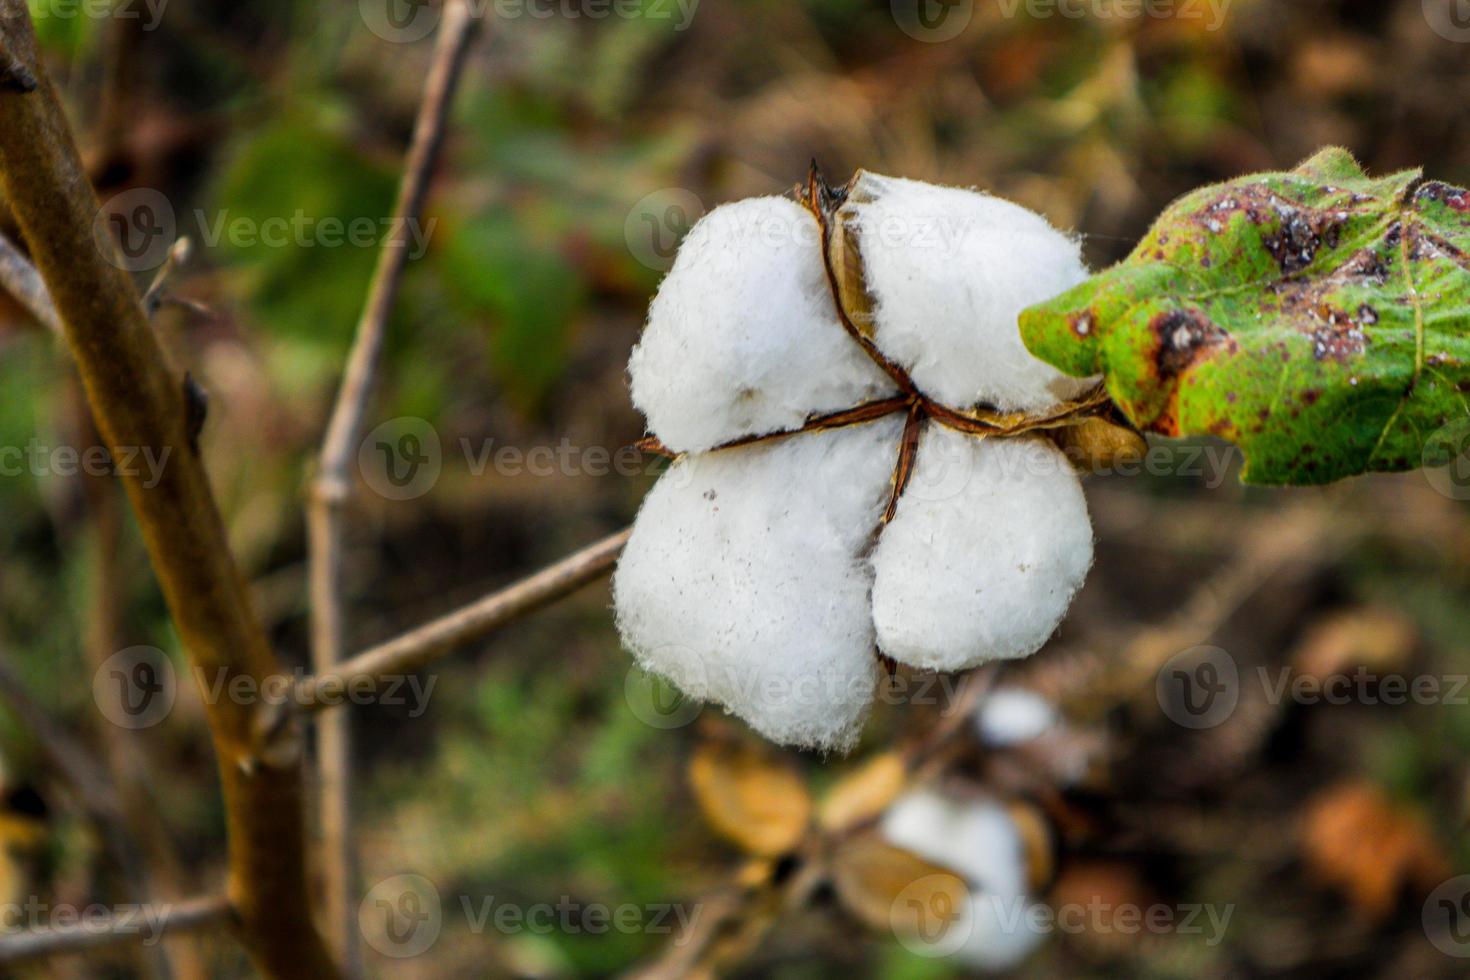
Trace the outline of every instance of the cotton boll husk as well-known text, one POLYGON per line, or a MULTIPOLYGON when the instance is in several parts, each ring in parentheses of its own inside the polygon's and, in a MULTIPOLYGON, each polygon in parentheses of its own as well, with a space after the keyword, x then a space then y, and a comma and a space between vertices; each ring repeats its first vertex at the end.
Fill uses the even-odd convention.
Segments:
POLYGON ((979 969, 1000 970, 1015 966, 1038 945, 1045 935, 1034 927, 1036 920, 1030 913, 1038 905, 1028 897, 1025 843, 1014 821, 1005 808, 992 799, 956 800, 926 789, 903 796, 883 817, 879 830, 888 841, 964 877, 972 886, 965 918, 950 927, 965 930, 953 955, 979 969))
POLYGON ((650 431, 668 447, 680 452, 698 452, 743 436, 799 428, 809 415, 845 409, 896 392, 891 380, 853 342, 839 320, 822 259, 819 226, 810 212, 792 200, 763 196, 717 207, 691 228, 650 307, 647 326, 629 364, 633 402, 646 416, 650 431))
POLYGON ((903 419, 891 417, 866 424, 784 438, 737 449, 681 458, 657 483, 643 504, 612 584, 622 641, 648 670, 666 677, 688 697, 721 703, 771 740, 805 747, 846 750, 856 738, 877 684, 870 602, 871 568, 862 557, 886 504, 903 419))
POLYGON ((983 402, 1005 411, 1038 411, 1075 397, 1092 386, 1093 380, 1070 378, 1031 355, 1021 341, 1017 319, 1021 310, 1063 292, 1087 277, 1077 242, 1051 227, 1043 218, 1011 202, 969 190, 863 173, 839 214, 855 230, 869 292, 874 302, 875 343, 885 356, 906 369, 920 390, 943 404, 961 410, 983 402))
POLYGON ((921 434, 914 471, 893 519, 883 531, 872 557, 874 568, 873 615, 881 652, 915 668, 949 671, 965 669, 987 661, 1025 657, 1041 648, 1062 618, 1093 560, 1093 537, 1083 491, 1066 458, 1048 442, 1035 437, 977 439, 930 422, 921 434))

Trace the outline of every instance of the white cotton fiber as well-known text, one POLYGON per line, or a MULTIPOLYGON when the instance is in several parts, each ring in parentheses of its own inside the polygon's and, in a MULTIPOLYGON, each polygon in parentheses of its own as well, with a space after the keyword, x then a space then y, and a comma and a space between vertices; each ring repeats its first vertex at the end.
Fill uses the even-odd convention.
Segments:
POLYGON ((1006 411, 1038 411, 1081 394, 1092 382, 1070 378, 1029 354, 1020 338, 1017 316, 1023 309, 1061 293, 1087 277, 1077 243, 1051 227, 1043 218, 1011 202, 969 190, 863 173, 841 213, 856 231, 868 289, 875 302, 876 344, 888 358, 905 368, 921 391, 952 408, 965 409, 984 402, 1006 411))
POLYGON ((666 677, 689 697, 721 703, 774 742, 824 749, 847 749, 856 738, 875 690, 876 662, 869 599, 872 571, 862 556, 886 504, 903 419, 892 417, 867 424, 789 437, 738 449, 682 458, 662 477, 645 500, 614 578, 614 597, 621 638, 646 669, 666 677))
POLYGON ((1043 645, 1062 618, 1093 560, 1093 536, 1081 487, 1068 461, 1054 446, 1038 438, 977 439, 930 422, 921 435, 915 469, 892 522, 885 528, 874 552, 873 616, 881 652, 915 668, 950 671, 968 668, 986 661, 1027 657, 1043 645))
POLYGON ((1038 906, 1028 895, 1028 873, 1025 843, 1009 811, 992 799, 955 800, 927 789, 904 795, 884 816, 880 830, 888 841, 965 878, 971 886, 967 915, 950 927, 965 930, 962 941, 953 955, 974 967, 986 970, 1006 970, 1020 963, 1045 937, 1033 913, 1038 906))
POLYGON ((645 414, 651 433, 676 452, 701 451, 743 436, 800 427, 809 415, 844 409, 895 392, 893 384, 848 335, 838 318, 824 266, 817 220, 802 206, 785 198, 763 197, 717 207, 690 230, 651 305, 647 327, 629 362, 633 402, 645 414))
POLYGON ((1043 696, 1029 689, 1011 686, 997 689, 984 698, 977 707, 974 716, 976 731, 984 744, 994 747, 1007 747, 1034 740, 1054 728, 1059 722, 1057 711, 1053 704, 1043 696))

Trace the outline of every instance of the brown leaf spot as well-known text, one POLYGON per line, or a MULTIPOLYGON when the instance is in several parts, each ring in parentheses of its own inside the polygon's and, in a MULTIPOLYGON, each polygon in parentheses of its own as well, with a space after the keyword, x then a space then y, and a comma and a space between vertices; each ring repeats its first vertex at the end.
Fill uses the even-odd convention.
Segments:
POLYGON ((1218 326, 1198 310, 1175 310, 1157 314, 1150 323, 1150 329, 1158 341, 1153 357, 1159 377, 1163 379, 1173 378, 1186 370, 1201 357, 1206 355, 1216 347, 1227 345, 1234 350, 1234 341, 1218 326))

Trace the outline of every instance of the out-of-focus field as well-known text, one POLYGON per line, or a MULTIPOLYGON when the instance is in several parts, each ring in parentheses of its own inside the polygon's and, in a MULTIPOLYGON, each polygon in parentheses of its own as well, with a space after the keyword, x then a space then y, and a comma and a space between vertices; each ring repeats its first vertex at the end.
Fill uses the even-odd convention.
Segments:
MULTIPOLYGON (((928 39, 887 2, 703 0, 688 18, 671 2, 643 0, 637 16, 493 14, 471 59, 429 200, 424 254, 410 266, 392 325, 383 386, 371 421, 423 419, 439 438, 441 471, 423 496, 395 501, 364 487, 353 505, 348 567, 351 646, 362 647, 450 609, 629 522, 658 467, 618 451, 644 435, 623 375, 648 300, 690 219, 724 200, 786 191, 815 158, 836 179, 860 168, 994 190, 1083 235, 1092 264, 1117 261, 1172 197, 1209 181, 1292 165, 1326 143, 1349 146, 1374 173, 1416 165, 1453 184, 1470 183, 1470 45, 1433 31, 1420 3, 1240 0, 1168 16, 1045 16, 1046 4, 961 3, 928 39)), ((1085 779, 1063 788, 1028 754, 978 752, 954 762, 961 777, 1038 806, 1057 842, 1040 897, 1059 904, 1233 908, 1223 937, 1103 927, 1056 931, 1018 971, 1020 976, 1459 976, 1464 965, 1427 942, 1420 908, 1438 883, 1470 870, 1470 684, 1470 561, 1470 511, 1420 473, 1305 491, 1243 489, 1227 446, 1203 443, 1153 454, 1148 473, 1089 478, 1099 559, 1054 643, 1004 677, 1046 691, 1085 739, 1085 779), (1156 696, 1158 673, 1175 654, 1203 643, 1221 648, 1238 670, 1238 705, 1223 722, 1195 730, 1171 721, 1156 696), (1340 704, 1275 690, 1277 678, 1353 676, 1371 675, 1340 704), (1436 678, 1438 694, 1396 705, 1382 694, 1386 677, 1436 678)), ((367 219, 381 231, 427 66, 431 40, 397 44, 370 30, 358 3, 173 1, 156 18, 59 16, 57 4, 31 4, 102 196, 159 191, 196 250, 167 288, 204 309, 167 303, 157 319, 161 336, 211 395, 203 448, 261 613, 284 659, 307 662, 303 491, 376 251, 322 240, 321 221, 367 219), (231 230, 301 215, 306 231, 269 244, 231 230)), ((462 903, 697 904, 742 861, 701 820, 684 777, 692 745, 731 724, 714 708, 680 728, 650 725, 601 584, 435 667, 427 702, 355 707, 364 885, 407 872, 425 875, 444 898, 443 932, 429 955, 372 961, 380 976, 606 976, 657 954, 670 937, 650 932, 478 928, 462 903)), ((43 703, 89 746, 132 756, 181 895, 219 887, 222 821, 201 707, 133 526, 97 529, 97 486, 44 463, 0 476, 0 645, 43 703), (142 643, 169 651, 183 681, 169 717, 137 733, 109 725, 92 701, 93 670, 111 652, 142 643)), ((0 716, 0 752, 10 797, 10 894, 83 904, 108 889, 86 821, 23 724, 0 716)), ((8 300, 0 300, 0 444, 52 462, 51 447, 91 445, 65 355, 8 300)), ((941 977, 957 967, 910 953, 819 902, 774 930, 743 969, 748 977, 941 977)), ((854 760, 934 724, 934 705, 880 705, 854 760)), ((200 945, 214 975, 245 976, 249 967, 226 939, 200 945)), ((802 772, 821 787, 848 763, 801 756, 802 772)), ((35 975, 97 976, 95 964, 59 959, 35 975)))

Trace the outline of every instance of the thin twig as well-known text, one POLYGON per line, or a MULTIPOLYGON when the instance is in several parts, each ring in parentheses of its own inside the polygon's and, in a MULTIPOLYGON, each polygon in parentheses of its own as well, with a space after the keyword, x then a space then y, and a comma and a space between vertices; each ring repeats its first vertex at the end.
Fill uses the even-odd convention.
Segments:
POLYGON ((155 944, 164 936, 197 932, 227 923, 232 917, 232 908, 226 896, 209 896, 173 903, 142 904, 113 910, 104 918, 89 916, 74 921, 0 935, 0 964, 12 964, 54 955, 79 953, 134 943, 155 944))
MULTIPOLYGON (((166 461, 155 482, 127 472, 122 477, 177 630, 195 666, 267 685, 281 670, 251 605, 246 581, 236 563, 202 461, 191 445, 183 384, 172 371, 140 305, 131 279, 93 231, 100 204, 88 181, 66 119, 39 57, 28 7, 20 0, 0 0, 0 51, 36 83, 31 86, 0 86, 0 172, 4 195, 58 312, 98 425, 114 455, 145 450, 166 461)), ((339 974, 313 924, 307 882, 299 729, 280 706, 221 697, 207 706, 224 796, 230 860, 230 896, 240 918, 241 936, 259 971, 269 977, 331 978, 339 974)))
MULTIPOLYGON (((409 256, 409 235, 390 235, 382 248, 325 437, 308 508, 312 658, 317 673, 332 669, 345 656, 343 576, 343 512, 351 486, 349 471, 375 384, 388 321, 409 256)), ((317 767, 322 864, 328 937, 338 949, 348 976, 358 976, 362 968, 356 913, 356 858, 352 840, 350 715, 343 713, 325 720, 318 728, 317 767)), ((394 209, 394 227, 400 229, 420 219, 430 178, 475 21, 467 1, 453 0, 445 10, 394 209)))
POLYGON ((316 711, 340 704, 344 690, 356 690, 379 679, 415 671, 451 652, 454 647, 479 638, 572 593, 611 571, 631 532, 626 528, 508 587, 366 651, 338 665, 335 669, 302 682, 295 699, 306 711, 316 711))
MULTIPOLYGON (((121 799, 109 775, 94 762, 92 753, 51 720, 47 711, 33 700, 25 684, 11 667, 6 656, 0 651, 0 696, 23 726, 32 733, 40 751, 74 794, 83 811, 95 827, 103 846, 120 873, 130 901, 145 903, 152 898, 147 868, 126 821, 121 799)), ((148 977, 171 977, 170 966, 162 948, 143 950, 139 965, 148 977)))
POLYGON ((60 726, 53 723, 45 709, 34 701, 25 684, 10 664, 8 655, 0 650, 0 696, 23 726, 36 738, 38 748, 73 792, 89 818, 101 825, 115 825, 121 818, 119 799, 107 775, 94 761, 91 753, 60 726))
POLYGON ((40 323, 59 336, 62 331, 61 319, 40 275, 30 262, 7 237, 0 233, 0 285, 14 298, 40 323))

